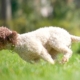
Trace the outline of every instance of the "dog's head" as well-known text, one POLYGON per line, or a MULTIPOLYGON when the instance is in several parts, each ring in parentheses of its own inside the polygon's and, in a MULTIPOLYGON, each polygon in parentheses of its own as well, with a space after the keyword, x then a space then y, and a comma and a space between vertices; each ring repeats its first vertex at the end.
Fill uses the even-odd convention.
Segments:
POLYGON ((16 42, 17 38, 17 32, 16 31, 12 31, 9 29, 5 27, 0 27, 0 50, 6 48, 6 45, 9 44, 15 45, 17 41, 16 42))

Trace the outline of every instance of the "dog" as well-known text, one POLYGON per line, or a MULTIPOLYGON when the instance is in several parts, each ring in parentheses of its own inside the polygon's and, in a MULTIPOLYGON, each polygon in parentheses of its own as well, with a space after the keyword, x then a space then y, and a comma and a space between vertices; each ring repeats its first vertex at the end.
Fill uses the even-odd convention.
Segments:
POLYGON ((76 41, 80 41, 80 37, 72 35, 64 29, 63 28, 55 27, 52 26, 48 27, 41 28, 31 32, 20 34, 15 31, 13 31, 9 29, 6 27, 2 27, 4 26, 0 27, 0 50, 7 49, 15 51, 22 59, 30 63, 37 62, 41 59, 42 59, 52 64, 54 64, 57 56, 59 53, 63 53, 63 56, 61 62, 63 63, 68 62, 70 57, 71 57, 72 53, 72 51, 70 47, 71 47, 71 43, 76 41))

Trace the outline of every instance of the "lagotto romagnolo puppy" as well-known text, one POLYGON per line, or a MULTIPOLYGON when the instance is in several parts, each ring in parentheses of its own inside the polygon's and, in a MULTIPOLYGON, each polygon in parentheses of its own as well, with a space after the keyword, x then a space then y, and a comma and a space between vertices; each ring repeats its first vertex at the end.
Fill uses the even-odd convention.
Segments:
POLYGON ((38 60, 42 59, 52 64, 56 63, 55 62, 56 57, 59 53, 63 53, 62 63, 67 62, 71 56, 72 54, 72 50, 70 48, 72 42, 76 41, 80 41, 80 37, 74 36, 70 34, 65 30, 61 28, 57 27, 55 27, 49 26, 51 27, 46 27, 38 29, 34 31, 22 34, 20 34, 15 31, 13 31, 5 27, 0 27, 0 50, 7 49, 11 49, 17 53, 21 58, 28 62, 31 62, 29 63, 40 61, 38 60))

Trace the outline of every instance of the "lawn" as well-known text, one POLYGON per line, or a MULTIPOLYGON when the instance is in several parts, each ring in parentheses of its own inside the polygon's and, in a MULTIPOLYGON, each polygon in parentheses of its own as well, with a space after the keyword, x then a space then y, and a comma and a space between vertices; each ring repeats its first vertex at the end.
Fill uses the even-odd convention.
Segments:
POLYGON ((54 65, 52 65, 46 62, 41 60, 40 63, 34 64, 30 64, 24 61, 16 54, 10 51, 6 50, 4 52, 4 50, 0 52, 0 80, 80 80, 80 55, 78 54, 73 54, 73 55, 68 63, 64 64, 61 64, 57 63, 54 65))

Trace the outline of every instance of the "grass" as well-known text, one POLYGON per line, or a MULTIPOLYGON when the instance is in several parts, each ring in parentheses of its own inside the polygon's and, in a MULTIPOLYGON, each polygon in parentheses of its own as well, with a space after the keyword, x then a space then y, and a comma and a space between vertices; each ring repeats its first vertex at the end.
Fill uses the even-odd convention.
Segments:
POLYGON ((31 64, 27 63, 21 59, 18 55, 13 53, 12 55, 11 52, 7 50, 4 51, 4 50, 0 52, 0 80, 80 80, 80 55, 78 54, 74 54, 71 58, 69 62, 63 65, 64 64, 60 64, 56 63, 55 65, 52 65, 43 61, 42 61, 39 63, 35 64, 31 64))

